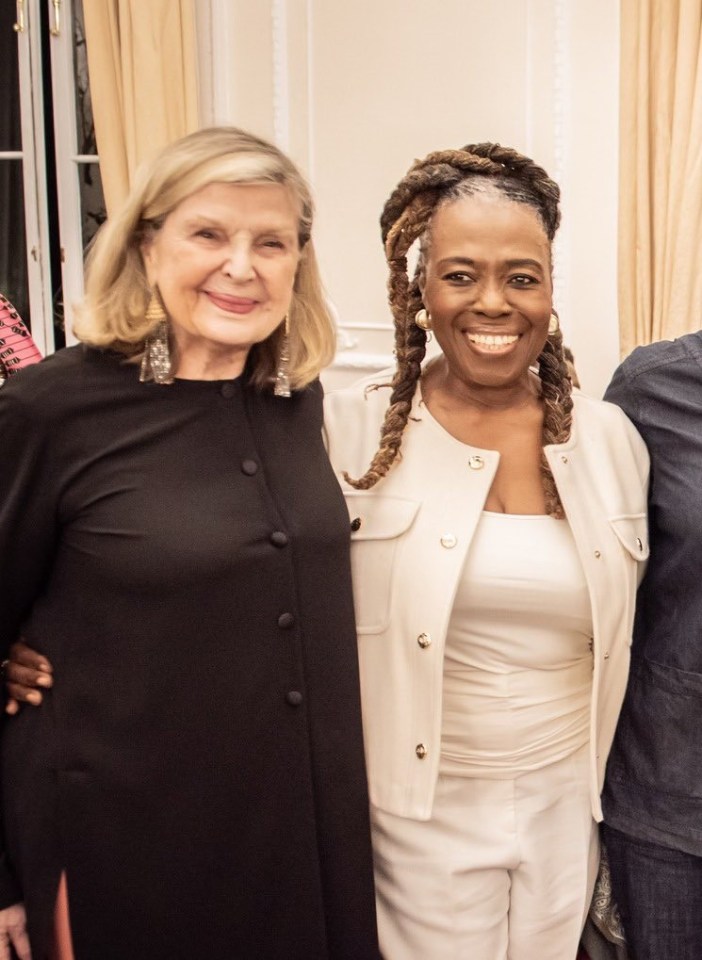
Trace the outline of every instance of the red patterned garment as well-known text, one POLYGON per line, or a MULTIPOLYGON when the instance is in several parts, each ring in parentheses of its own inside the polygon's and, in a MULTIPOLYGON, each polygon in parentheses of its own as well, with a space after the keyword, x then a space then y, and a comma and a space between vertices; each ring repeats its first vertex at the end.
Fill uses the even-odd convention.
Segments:
POLYGON ((41 360, 41 355, 25 325, 11 302, 5 297, 0 294, 0 382, 14 374, 23 367, 41 360))

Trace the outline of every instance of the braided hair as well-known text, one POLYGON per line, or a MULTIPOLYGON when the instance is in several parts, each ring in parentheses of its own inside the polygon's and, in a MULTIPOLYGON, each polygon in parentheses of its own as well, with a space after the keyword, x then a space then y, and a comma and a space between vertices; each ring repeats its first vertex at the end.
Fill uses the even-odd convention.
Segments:
MULTIPOLYGON (((453 150, 434 152, 415 162, 387 200, 380 219, 382 237, 389 269, 388 292, 394 322, 396 371, 392 381, 390 401, 381 430, 379 447, 364 475, 355 480, 344 474, 345 479, 356 489, 369 489, 385 476, 401 455, 400 448, 426 351, 427 333, 414 323, 416 313, 423 305, 419 284, 420 266, 410 280, 407 270, 407 253, 415 241, 425 239, 431 219, 439 206, 480 192, 488 186, 508 199, 534 208, 551 244, 560 221, 560 190, 541 167, 515 150, 490 143, 480 143, 453 150)), ((562 335, 559 330, 550 334, 538 359, 538 372, 541 384, 543 411, 542 445, 565 442, 569 438, 572 419, 571 383, 563 353, 562 335)), ((542 451, 541 470, 547 512, 554 517, 563 517, 563 510, 548 463, 542 451)))

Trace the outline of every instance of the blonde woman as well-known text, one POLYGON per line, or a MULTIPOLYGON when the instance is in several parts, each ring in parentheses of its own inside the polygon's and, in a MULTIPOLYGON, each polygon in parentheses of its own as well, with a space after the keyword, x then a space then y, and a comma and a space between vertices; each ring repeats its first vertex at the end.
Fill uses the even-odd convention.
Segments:
POLYGON ((42 709, 7 719, 3 742, 4 851, 0 887, 0 933, 28 958, 21 927, 23 901, 33 956, 98 960, 290 959, 378 960, 348 552, 348 515, 322 445, 319 370, 333 355, 333 329, 321 293, 311 238, 312 204, 307 186, 293 164, 273 146, 236 129, 202 130, 166 148, 137 185, 121 213, 104 227, 92 252, 77 333, 84 344, 60 352, 6 384, 0 392, 0 430, 13 455, 0 463, 0 646, 5 652, 19 631, 52 663, 59 680, 42 709), (204 686, 210 691, 205 701, 191 692, 204 686))

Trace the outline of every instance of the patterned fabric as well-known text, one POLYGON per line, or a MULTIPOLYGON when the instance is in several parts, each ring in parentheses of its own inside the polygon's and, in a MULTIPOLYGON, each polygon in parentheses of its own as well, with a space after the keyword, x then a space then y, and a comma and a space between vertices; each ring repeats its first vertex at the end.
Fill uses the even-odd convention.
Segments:
POLYGON ((576 960, 630 960, 618 909, 613 899, 610 868, 605 847, 600 841, 600 866, 589 913, 581 941, 581 951, 576 960))
POLYGON ((12 303, 5 297, 0 294, 0 383, 4 382, 7 377, 14 374, 23 367, 41 360, 41 355, 26 327, 12 303))
POLYGON ((602 844, 600 854, 600 867, 596 883, 590 910, 590 915, 596 925, 605 936, 613 943, 625 945, 626 941, 617 906, 613 899, 610 868, 605 847, 602 844))

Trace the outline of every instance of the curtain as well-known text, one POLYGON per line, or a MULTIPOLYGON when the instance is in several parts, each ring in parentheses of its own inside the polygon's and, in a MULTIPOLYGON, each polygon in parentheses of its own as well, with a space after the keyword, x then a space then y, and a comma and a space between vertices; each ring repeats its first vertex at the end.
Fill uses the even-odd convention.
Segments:
POLYGON ((637 345, 670 338, 702 328, 702 0, 621 0, 621 65, 619 269, 620 341, 623 356, 637 345))
POLYGON ((169 142, 196 129, 198 125, 195 0, 85 0, 84 13, 90 85, 102 182, 108 215, 126 197, 138 166, 169 142))

